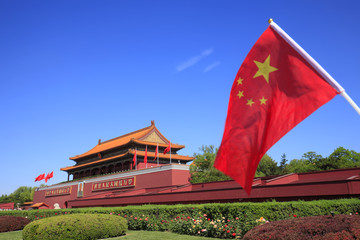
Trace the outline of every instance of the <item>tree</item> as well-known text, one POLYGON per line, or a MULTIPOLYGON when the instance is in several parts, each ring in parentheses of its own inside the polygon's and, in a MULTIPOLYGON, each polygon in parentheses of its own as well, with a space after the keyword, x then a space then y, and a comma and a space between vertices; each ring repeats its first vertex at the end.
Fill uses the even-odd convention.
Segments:
POLYGON ((227 176, 218 170, 213 167, 214 163, 218 149, 216 148, 212 145, 208 146, 203 145, 199 150, 203 153, 195 153, 194 155, 195 159, 191 165, 190 164, 191 183, 197 183, 217 181, 231 180, 231 178, 227 176))
POLYGON ((36 188, 37 187, 31 187, 21 186, 12 193, 9 195, 2 195, 0 198, 0 203, 2 203, 13 202, 22 204, 25 202, 32 201, 33 199, 33 194, 36 188))
POLYGON ((285 153, 281 156, 280 167, 279 165, 280 173, 283 174, 287 174, 289 173, 288 166, 287 161, 288 163, 287 157, 286 159, 286 155, 285 153))
POLYGON ((312 151, 306 153, 304 153, 302 157, 305 160, 312 164, 317 162, 323 158, 321 155, 319 155, 312 151))
POLYGON ((329 157, 321 159, 318 164, 319 169, 322 170, 326 170, 339 169, 348 168, 359 167, 360 165, 360 153, 358 153, 353 150, 349 150, 342 147, 338 147, 338 148, 334 150, 334 151, 329 157))
POLYGON ((314 163, 310 163, 308 160, 302 159, 294 159, 290 161, 290 162, 287 166, 289 173, 299 173, 316 171, 317 169, 314 163))
POLYGON ((279 167, 278 167, 276 162, 267 154, 265 154, 261 160, 257 168, 256 172, 255 177, 261 177, 266 176, 279 175, 280 173, 281 172, 279 167))

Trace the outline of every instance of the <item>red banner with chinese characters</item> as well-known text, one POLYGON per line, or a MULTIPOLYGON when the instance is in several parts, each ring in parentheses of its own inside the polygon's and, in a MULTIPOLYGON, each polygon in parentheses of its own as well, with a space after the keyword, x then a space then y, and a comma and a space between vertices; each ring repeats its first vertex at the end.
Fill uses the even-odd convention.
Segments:
POLYGON ((72 186, 69 187, 61 188, 50 190, 46 190, 45 193, 45 197, 55 196, 62 195, 67 195, 71 194, 72 188, 72 186))
POLYGON ((130 178, 125 178, 114 180, 103 182, 93 183, 92 186, 92 191, 98 191, 111 189, 115 189, 129 187, 134 187, 135 185, 135 177, 128 177, 130 178))

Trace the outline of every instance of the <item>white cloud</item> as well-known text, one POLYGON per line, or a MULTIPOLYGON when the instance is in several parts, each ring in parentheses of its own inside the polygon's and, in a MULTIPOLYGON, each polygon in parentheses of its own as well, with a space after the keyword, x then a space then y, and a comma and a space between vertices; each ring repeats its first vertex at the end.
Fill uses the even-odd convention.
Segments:
POLYGON ((216 61, 218 62, 215 62, 206 67, 203 72, 205 73, 208 72, 219 65, 220 63, 220 61, 216 61))
POLYGON ((176 67, 177 71, 180 71, 178 72, 185 70, 185 69, 190 67, 194 65, 200 61, 200 60, 209 55, 213 52, 213 50, 212 48, 204 50, 200 55, 195 56, 191 58, 185 62, 181 64, 176 67))

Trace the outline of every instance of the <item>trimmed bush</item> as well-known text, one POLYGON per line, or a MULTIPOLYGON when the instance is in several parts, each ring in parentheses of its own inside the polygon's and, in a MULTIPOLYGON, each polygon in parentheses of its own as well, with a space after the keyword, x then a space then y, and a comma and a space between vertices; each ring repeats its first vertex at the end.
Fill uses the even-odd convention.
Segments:
POLYGON ((333 218, 330 214, 326 216, 317 216, 298 218, 284 220, 263 224, 252 229, 245 234, 243 240, 281 239, 288 240, 305 240, 309 239, 324 240, 351 239, 360 239, 360 215, 335 215, 333 218))
POLYGON ((7 216, 0 216, 0 232, 7 232, 12 231, 21 230, 31 221, 28 219, 23 217, 7 216))
POLYGON ((27 225, 22 232, 24 240, 31 240, 52 239, 56 240, 73 239, 79 240, 86 239, 98 239, 107 238, 125 235, 127 228, 127 223, 125 219, 118 216, 99 214, 72 214, 60 216, 52 217, 35 221, 27 225))

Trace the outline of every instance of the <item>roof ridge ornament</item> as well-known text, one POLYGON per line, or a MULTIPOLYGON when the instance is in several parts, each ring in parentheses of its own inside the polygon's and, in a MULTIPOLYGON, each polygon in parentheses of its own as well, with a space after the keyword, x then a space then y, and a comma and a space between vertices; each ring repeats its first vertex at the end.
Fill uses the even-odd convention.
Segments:
POLYGON ((155 121, 153 120, 151 120, 151 126, 155 125, 155 121))
POLYGON ((98 140, 98 145, 102 144, 101 143, 101 139, 98 140))

